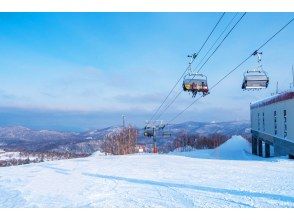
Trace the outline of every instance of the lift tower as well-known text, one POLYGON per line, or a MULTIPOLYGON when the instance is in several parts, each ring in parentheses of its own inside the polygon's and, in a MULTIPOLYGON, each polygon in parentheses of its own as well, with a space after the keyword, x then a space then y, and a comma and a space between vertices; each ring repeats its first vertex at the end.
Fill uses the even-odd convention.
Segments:
MULTIPOLYGON (((158 153, 157 141, 158 131, 162 130, 164 129, 166 125, 161 121, 156 121, 152 122, 147 122, 145 127, 144 130, 144 136, 148 137, 152 137, 153 142, 153 146, 152 151, 154 153, 158 153)), ((164 135, 164 132, 163 133, 164 135)))

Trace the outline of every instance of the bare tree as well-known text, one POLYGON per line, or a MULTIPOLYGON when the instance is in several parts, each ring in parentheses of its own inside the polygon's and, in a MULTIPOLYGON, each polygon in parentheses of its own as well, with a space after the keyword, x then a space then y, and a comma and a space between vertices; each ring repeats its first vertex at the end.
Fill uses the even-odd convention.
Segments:
POLYGON ((101 146, 102 151, 103 151, 108 154, 119 155, 121 155, 135 153, 136 142, 137 138, 137 130, 130 126, 121 129, 118 131, 113 132, 107 135, 104 139, 101 146))

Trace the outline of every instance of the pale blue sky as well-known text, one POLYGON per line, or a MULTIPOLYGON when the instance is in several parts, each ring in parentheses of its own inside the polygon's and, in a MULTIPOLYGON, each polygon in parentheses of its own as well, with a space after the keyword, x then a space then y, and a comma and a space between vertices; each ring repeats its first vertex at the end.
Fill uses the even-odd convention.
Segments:
MULTIPOLYGON (((0 95, 0 126, 17 124, 35 128, 46 128, 64 130, 79 130, 120 124, 121 115, 126 114, 128 122, 141 126, 151 117, 153 111, 160 103, 186 67, 187 63, 186 55, 197 51, 219 17, 221 13, 0 13, 0 78, 1 82, 0 95)), ((294 24, 292 24, 263 49, 263 61, 264 69, 269 72, 271 79, 269 89, 258 92, 245 92, 240 89, 243 71, 256 65, 256 60, 253 58, 227 79, 208 96, 196 104, 175 122, 190 121, 225 121, 249 119, 249 103, 267 96, 275 90, 275 84, 278 79, 281 89, 287 89, 291 79, 291 66, 294 62, 294 24)), ((201 72, 207 75, 210 84, 214 83, 253 51, 271 35, 294 16, 294 13, 248 13, 201 72)), ((183 93, 163 118, 168 120, 192 102, 191 95, 183 93)), ((234 13, 227 13, 212 38, 215 39, 232 17, 234 13)), ((203 51, 202 56, 206 52, 207 46, 203 51)), ((207 47, 213 42, 208 42, 207 47)), ((177 89, 181 89, 180 84, 177 89)))

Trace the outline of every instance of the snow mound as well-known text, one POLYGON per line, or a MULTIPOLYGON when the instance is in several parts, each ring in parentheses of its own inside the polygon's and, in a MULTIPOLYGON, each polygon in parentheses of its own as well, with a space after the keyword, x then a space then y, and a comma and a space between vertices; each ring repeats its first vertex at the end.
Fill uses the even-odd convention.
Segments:
POLYGON ((182 152, 175 152, 169 153, 173 155, 174 155, 190 157, 194 158, 213 159, 234 160, 249 160, 256 159, 258 158, 252 155, 251 154, 250 143, 240 136, 233 136, 232 138, 227 141, 217 148, 215 149, 211 149, 197 150, 182 152))
POLYGON ((95 152, 90 156, 93 157, 105 156, 105 153, 104 153, 100 151, 97 151, 95 152))
POLYGON ((250 143, 240 136, 233 136, 233 137, 219 147, 219 149, 215 149, 214 152, 215 150, 217 155, 219 150, 219 155, 221 159, 230 159, 241 160, 250 158, 248 157, 251 150, 250 149, 250 143))

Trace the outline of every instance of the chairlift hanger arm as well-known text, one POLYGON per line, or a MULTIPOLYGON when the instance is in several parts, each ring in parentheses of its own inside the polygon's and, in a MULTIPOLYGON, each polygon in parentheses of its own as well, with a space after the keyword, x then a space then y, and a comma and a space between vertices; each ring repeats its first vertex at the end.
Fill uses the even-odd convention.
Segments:
POLYGON ((190 65, 194 62, 194 61, 198 55, 199 54, 195 52, 195 53, 192 54, 187 56, 189 58, 190 58, 189 66, 190 65))

